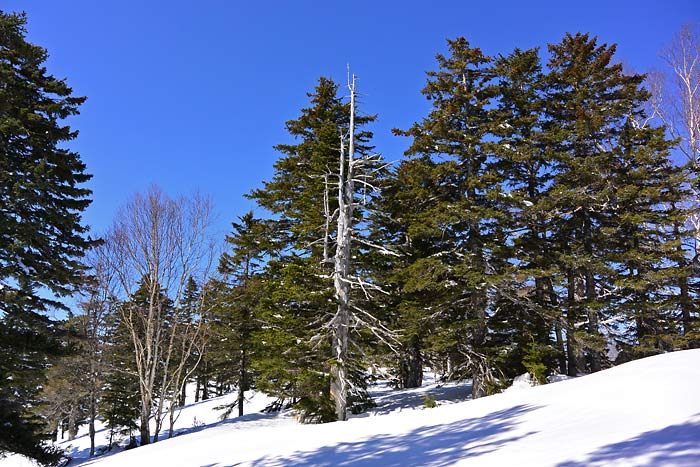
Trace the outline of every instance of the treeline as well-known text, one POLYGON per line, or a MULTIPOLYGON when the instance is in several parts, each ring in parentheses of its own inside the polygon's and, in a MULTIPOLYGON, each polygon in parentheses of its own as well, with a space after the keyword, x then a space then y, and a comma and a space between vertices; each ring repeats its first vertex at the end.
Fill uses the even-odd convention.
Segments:
POLYGON ((107 401, 115 411, 104 413, 111 425, 141 430, 141 445, 153 436, 143 428, 183 400, 186 381, 197 382, 197 399, 238 389, 238 402, 227 411, 242 414, 245 392, 253 388, 279 398, 270 410, 293 406, 303 422, 333 421, 372 406, 366 386, 376 372, 387 371, 399 388, 419 386, 425 365, 434 368, 447 380, 472 380, 472 398, 497 392, 518 374, 529 372, 542 383, 550 373, 580 375, 639 357, 698 345, 698 271, 693 224, 696 166, 671 160, 676 141, 667 138, 667 128, 649 119, 650 94, 644 87, 644 76, 626 72, 614 59, 615 48, 578 33, 550 46, 546 65, 536 48, 490 57, 463 39, 448 41, 449 54, 437 56, 437 70, 429 72, 424 94, 433 108, 410 128, 394 130, 412 141, 404 160, 388 165, 373 150, 369 128, 375 118, 356 111, 354 81, 347 88, 321 77, 299 117, 286 125, 293 142, 276 146, 279 156, 272 179, 248 194, 268 216, 243 215, 234 222, 215 276, 186 279, 186 287, 146 286, 147 280, 124 301, 116 301, 116 328, 110 332, 110 353, 124 368, 105 372, 105 388, 132 387, 136 395, 147 390, 135 377, 130 384, 120 378, 142 372, 133 358, 135 340, 149 341, 147 326, 119 331, 132 307, 144 314, 152 300, 161 312, 162 340, 196 342, 190 350, 171 353, 171 369, 154 367, 155 380, 173 380, 173 385, 155 384, 150 402, 127 401, 129 391, 115 391, 107 401), (198 330, 194 336, 173 337, 170 313, 184 332, 188 325, 198 330), (178 370, 177 378, 160 374, 178 370), (117 415, 119 406, 132 411, 117 415))
MULTIPOLYGON (((19 452, 53 463, 58 454, 38 441, 46 434, 75 436, 80 425, 88 424, 95 454, 95 424, 99 416, 111 431, 109 447, 127 437, 133 447, 173 436, 178 407, 189 397, 199 400, 237 390, 238 398, 223 414, 242 413, 247 390, 255 389, 278 398, 267 410, 294 409, 302 423, 340 420, 373 406, 366 387, 378 375, 391 378, 398 389, 421 386, 424 366, 433 368, 445 380, 470 380, 472 398, 498 392, 525 371, 542 383, 553 373, 580 375, 646 355, 699 346, 698 171, 697 108, 659 80, 647 91, 644 75, 628 72, 615 59, 615 48, 585 34, 567 35, 557 44, 490 57, 464 39, 449 40, 422 92, 432 108, 409 128, 393 130, 410 143, 404 158, 390 164, 373 148, 371 127, 376 117, 358 109, 354 76, 346 86, 321 77, 297 119, 285 123, 291 141, 274 147, 279 154, 272 178, 247 195, 260 209, 236 218, 220 255, 211 236, 211 201, 200 195, 172 199, 155 186, 126 203, 100 242, 83 239, 78 214, 88 202, 69 205, 71 224, 47 231, 46 238, 67 227, 75 236, 62 258, 64 273, 51 280, 51 269, 32 256, 38 249, 4 244, 3 251, 26 251, 28 257, 5 255, 3 283, 18 286, 3 293, 2 346, 18 362, 0 363, 0 409, 15 417, 15 438, 0 446, 0 452, 19 452), (42 322, 42 310, 62 303, 42 300, 36 289, 42 285, 64 296, 80 285, 77 305, 62 324, 42 322), (83 267, 67 260, 90 248, 83 267), (681 110, 681 120, 672 118, 669 97, 681 110)), ((5 137, 3 148, 29 141, 63 157, 70 154, 54 146, 75 136, 66 128, 51 142, 5 137)), ((23 41, 23 17, 2 14, 2 26, 23 41)), ((68 171, 84 182, 83 166, 74 160, 68 171)), ((676 44, 698 39, 685 28, 676 44)), ((80 97, 63 110, 75 114, 80 97)), ((71 91, 50 86, 45 95, 71 91)), ((69 196, 81 200, 90 192, 78 191, 69 196)), ((19 230, 23 214, 11 216, 19 230)), ((33 64, 43 56, 37 47, 33 64)), ((71 242, 60 237, 53 246, 71 242)))

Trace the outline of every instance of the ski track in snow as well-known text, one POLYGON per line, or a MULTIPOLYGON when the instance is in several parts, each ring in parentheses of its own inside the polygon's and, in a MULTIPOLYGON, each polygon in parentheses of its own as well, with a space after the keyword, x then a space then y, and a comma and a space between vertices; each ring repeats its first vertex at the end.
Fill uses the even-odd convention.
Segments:
MULTIPOLYGON (((417 466, 509 466, 596 467, 619 466, 659 467, 699 467, 700 461, 700 350, 690 350, 642 359, 591 375, 531 388, 520 386, 501 394, 472 401, 466 400, 470 390, 468 384, 436 385, 429 375, 423 388, 395 391, 382 382, 372 388, 377 408, 344 422, 319 425, 299 425, 289 413, 263 414, 258 412, 272 400, 261 394, 251 394, 243 417, 220 421, 216 407, 235 400, 234 394, 189 405, 184 408, 176 424, 175 437, 148 446, 89 459, 87 428, 82 426, 79 438, 63 445, 75 459, 69 465, 104 467, 119 466, 185 466, 206 467, 317 466, 321 467, 354 466, 398 467, 417 466), (434 409, 424 409, 424 397, 428 393, 440 404, 434 409)), ((32 464, 17 455, 0 462, 0 467, 18 467, 32 464)), ((106 444, 107 431, 103 429, 97 434, 98 444, 106 444)))

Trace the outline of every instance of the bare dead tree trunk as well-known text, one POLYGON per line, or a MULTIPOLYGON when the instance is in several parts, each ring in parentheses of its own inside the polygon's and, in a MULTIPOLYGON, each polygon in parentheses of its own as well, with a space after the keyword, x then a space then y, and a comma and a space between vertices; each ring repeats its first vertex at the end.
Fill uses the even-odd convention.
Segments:
POLYGON ((344 421, 347 417, 347 395, 348 391, 347 358, 350 315, 350 253, 352 234, 352 225, 354 206, 354 155, 355 147, 354 143, 355 109, 355 76, 353 75, 349 88, 351 93, 350 98, 350 120, 348 149, 346 155, 344 142, 341 138, 338 192, 338 212, 334 278, 335 293, 338 304, 337 311, 332 324, 332 343, 334 360, 331 369, 331 396, 335 403, 337 420, 344 421))

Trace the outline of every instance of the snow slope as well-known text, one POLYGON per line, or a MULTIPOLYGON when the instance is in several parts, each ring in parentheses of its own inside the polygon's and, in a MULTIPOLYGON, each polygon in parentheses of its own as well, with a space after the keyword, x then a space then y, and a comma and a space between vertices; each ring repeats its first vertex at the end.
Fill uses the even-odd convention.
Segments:
MULTIPOLYGON (((700 349, 650 357, 591 375, 538 387, 510 391, 482 399, 449 404, 439 401, 464 395, 469 388, 462 386, 429 386, 413 391, 392 392, 385 388, 378 388, 378 410, 345 422, 320 425, 298 425, 288 416, 249 415, 191 430, 169 440, 109 456, 84 461, 83 465, 99 467, 118 466, 328 466, 371 466, 394 467, 419 466, 546 466, 569 467, 598 466, 700 466, 700 349), (433 394, 442 405, 433 409, 422 409, 423 393, 433 394)), ((204 414, 207 402, 183 410, 183 417, 204 414)))

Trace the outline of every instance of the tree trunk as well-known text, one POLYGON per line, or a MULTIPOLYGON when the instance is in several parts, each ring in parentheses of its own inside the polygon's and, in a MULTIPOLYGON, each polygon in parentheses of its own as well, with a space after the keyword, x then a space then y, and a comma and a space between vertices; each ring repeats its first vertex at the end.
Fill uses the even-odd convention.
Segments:
POLYGON ((568 376, 577 376, 578 372, 577 357, 578 350, 576 345, 575 330, 576 317, 578 309, 576 295, 577 295, 576 286, 576 275, 574 269, 569 269, 567 273, 567 327, 566 331, 567 369, 568 376))
POLYGON ((241 357, 239 379, 238 404, 238 415, 239 417, 244 415, 244 406, 245 399, 244 395, 247 388, 247 358, 246 351, 243 347, 241 350, 241 357))
POLYGON ((559 374, 567 374, 567 361, 565 352, 563 335, 561 323, 557 322, 554 327, 555 331, 556 343, 558 358, 559 374))
POLYGON ((180 407, 184 407, 186 404, 186 391, 187 381, 185 381, 183 385, 182 383, 181 391, 178 403, 179 408, 180 407))
MULTIPOLYGON (((588 328, 588 332, 593 339, 600 337, 600 334, 598 322, 598 313, 596 309, 592 304, 596 299, 595 282, 592 271, 588 270, 586 272, 586 292, 587 306, 588 328)), ((601 353, 596 344, 589 348, 590 360, 590 366, 591 372, 596 372, 601 370, 601 353)))
POLYGON ((95 452, 95 435, 96 431, 95 426, 95 422, 97 413, 96 406, 96 393, 95 395, 96 388, 93 387, 90 395, 89 408, 89 427, 90 449, 90 457, 94 456, 95 452))
POLYGON ((489 371, 488 364, 481 352, 482 347, 485 339, 486 325, 486 317, 485 310, 481 307, 477 305, 477 317, 473 332, 472 350, 473 354, 472 358, 472 398, 475 399, 486 396, 488 392, 487 390, 486 383, 489 376, 489 371))
MULTIPOLYGON (((567 374, 567 357, 563 335, 562 322, 557 319, 554 324, 554 328, 558 358, 559 374, 567 374)), ((550 303, 552 307, 556 309, 559 308, 559 298, 554 288, 552 278, 548 276, 545 280, 550 303)))
POLYGON ((477 399, 486 396, 487 394, 484 375, 481 371, 475 370, 472 375, 472 386, 471 395, 472 399, 477 399))
POLYGON ((354 154, 355 90, 355 76, 350 85, 351 92, 349 140, 346 160, 345 149, 341 136, 340 162, 339 171, 338 214, 334 277, 335 294, 338 306, 336 315, 333 320, 332 329, 332 340, 333 362, 331 366, 331 379, 330 394, 334 402, 337 420, 342 421, 347 420, 347 398, 348 388, 347 361, 348 339, 350 319, 349 285, 350 273, 350 252, 354 203, 354 182, 353 178, 354 154))
POLYGON ((140 445, 142 446, 150 444, 150 428, 149 424, 150 416, 150 402, 145 404, 142 400, 142 404, 140 416, 140 445))
POLYGON ((68 425, 69 441, 74 440, 77 435, 78 428, 77 423, 77 407, 72 406, 69 412, 68 425))
POLYGON ((210 398, 209 391, 209 374, 208 363, 205 362, 203 375, 202 376, 202 392, 201 399, 202 401, 207 400, 210 398))
POLYGON ((161 396, 158 398, 158 402, 154 419, 155 423, 153 437, 153 443, 158 442, 161 429, 162 429, 163 419, 163 414, 162 416, 163 411, 164 397, 165 397, 163 392, 161 392, 161 396))
POLYGON ((423 372, 423 360, 420 345, 420 340, 415 336, 411 341, 409 345, 405 348, 400 357, 400 384, 402 388, 417 388, 422 386, 423 372))

